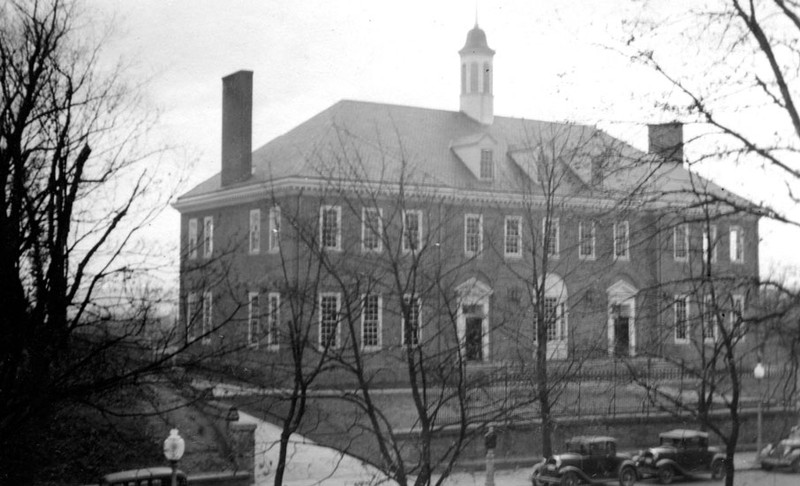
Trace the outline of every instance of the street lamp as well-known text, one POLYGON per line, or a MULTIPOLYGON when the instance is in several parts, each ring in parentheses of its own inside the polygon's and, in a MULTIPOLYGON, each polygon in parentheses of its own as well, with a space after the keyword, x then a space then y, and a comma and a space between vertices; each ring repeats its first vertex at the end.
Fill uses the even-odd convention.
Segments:
POLYGON ((761 382, 765 375, 765 368, 759 359, 754 369, 754 377, 758 384, 757 420, 757 437, 756 454, 757 456, 761 454, 762 437, 762 387, 761 382))
POLYGON ((170 435, 164 440, 164 453, 165 457, 170 463, 172 469, 171 486, 177 486, 177 464, 184 454, 185 446, 184 439, 179 435, 177 427, 170 430, 170 435))

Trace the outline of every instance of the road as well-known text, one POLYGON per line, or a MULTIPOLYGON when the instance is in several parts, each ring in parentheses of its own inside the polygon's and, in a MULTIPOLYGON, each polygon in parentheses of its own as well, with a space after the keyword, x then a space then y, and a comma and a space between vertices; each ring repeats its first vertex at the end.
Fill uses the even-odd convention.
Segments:
MULTIPOLYGON (((777 471, 767 472, 759 470, 748 470, 746 471, 738 471, 735 473, 734 484, 737 486, 797 486, 800 482, 800 474, 793 474, 788 471, 777 471)), ((695 486, 707 485, 720 486, 725 482, 710 479, 701 481, 681 482, 676 481, 672 484, 685 484, 695 486)), ((643 485, 650 484, 657 485, 657 482, 649 481, 636 482, 643 485)))

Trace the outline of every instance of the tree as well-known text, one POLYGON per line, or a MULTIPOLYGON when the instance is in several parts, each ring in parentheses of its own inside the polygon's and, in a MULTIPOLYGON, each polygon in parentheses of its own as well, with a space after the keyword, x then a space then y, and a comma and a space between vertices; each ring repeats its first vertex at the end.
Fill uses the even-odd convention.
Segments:
POLYGON ((131 338, 140 335, 149 320, 147 313, 129 314, 116 322, 115 304, 107 305, 98 294, 114 294, 113 285, 138 275, 137 261, 124 258, 134 242, 136 230, 153 216, 157 210, 141 204, 152 181, 150 173, 137 165, 141 160, 139 140, 152 121, 137 110, 139 100, 135 91, 124 83, 120 66, 104 69, 100 54, 101 42, 85 22, 87 16, 72 2, 24 0, 5 3, 0 9, 0 178, 4 187, 0 200, 0 288, 4 303, 0 324, 0 455, 3 482, 30 481, 34 462, 39 460, 27 439, 31 430, 48 422, 48 418, 66 402, 102 405, 101 396, 132 382, 142 373, 154 370, 161 361, 140 360, 131 349, 131 338))
MULTIPOLYGON (((719 191, 708 191, 701 187, 696 193, 699 201, 713 199, 722 206, 761 218, 772 224, 780 223, 793 227, 799 223, 796 216, 798 179, 797 154, 800 147, 800 116, 797 105, 797 41, 800 30, 800 5, 793 1, 779 0, 720 0, 701 4, 687 12, 658 12, 656 21, 645 13, 627 29, 625 55, 652 69, 666 88, 655 105, 670 117, 697 122, 698 134, 688 142, 689 166, 700 172, 736 163, 738 174, 747 174, 749 181, 760 181, 764 187, 785 189, 761 193, 755 190, 756 184, 743 185, 750 195, 761 200, 760 205, 743 205, 739 199, 719 191), (697 57, 686 54, 697 51, 697 57), (752 120, 764 120, 757 124, 752 120)), ((719 356, 727 365, 734 389, 741 378, 741 370, 734 370, 735 356, 729 352, 737 347, 728 342, 719 356)), ((748 316, 754 324, 768 321, 774 315, 771 309, 766 314, 748 316)), ((775 279, 761 283, 761 288, 789 290, 775 279)), ((733 470, 729 460, 727 484, 732 484, 733 470)), ((735 430, 724 440, 736 445, 735 430)), ((721 302, 712 298, 711 308, 716 309, 721 302)), ((730 404, 729 410, 735 415, 735 406, 730 404)))

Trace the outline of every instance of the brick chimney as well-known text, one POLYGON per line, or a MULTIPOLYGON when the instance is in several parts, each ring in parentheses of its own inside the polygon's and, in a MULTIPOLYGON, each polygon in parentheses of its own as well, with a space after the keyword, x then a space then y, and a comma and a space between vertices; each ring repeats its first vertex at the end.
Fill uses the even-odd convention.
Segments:
POLYGON ((228 185, 246 180, 251 176, 252 166, 252 86, 253 72, 242 70, 222 78, 223 84, 222 117, 222 139, 221 182, 222 186, 228 185))
POLYGON ((653 124, 648 125, 649 141, 649 153, 659 155, 668 161, 683 165, 683 124, 679 122, 669 122, 671 123, 653 124))

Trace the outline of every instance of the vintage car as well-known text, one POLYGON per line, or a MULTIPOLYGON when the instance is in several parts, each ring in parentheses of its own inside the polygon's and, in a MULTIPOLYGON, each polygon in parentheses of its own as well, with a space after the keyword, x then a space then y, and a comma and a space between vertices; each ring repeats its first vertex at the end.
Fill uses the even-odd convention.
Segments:
POLYGON ((639 478, 646 478, 655 477, 663 484, 669 484, 676 476, 693 477, 701 473, 706 473, 710 472, 713 479, 722 479, 725 475, 725 454, 718 448, 708 446, 708 433, 700 431, 685 429, 677 429, 659 434, 660 440, 660 445, 643 451, 634 458, 639 478))
POLYGON ((775 445, 770 444, 760 452, 761 468, 765 470, 769 470, 779 467, 789 467, 794 473, 800 473, 800 427, 795 426, 792 430, 788 437, 780 441, 775 445))
POLYGON ((617 453, 617 442, 615 438, 602 436, 578 436, 566 441, 564 452, 554 455, 535 465, 530 478, 533 486, 548 484, 559 484, 563 486, 571 486, 584 483, 593 484, 603 484, 618 481, 621 486, 630 486, 634 484, 637 477, 634 463, 628 455, 617 453))

